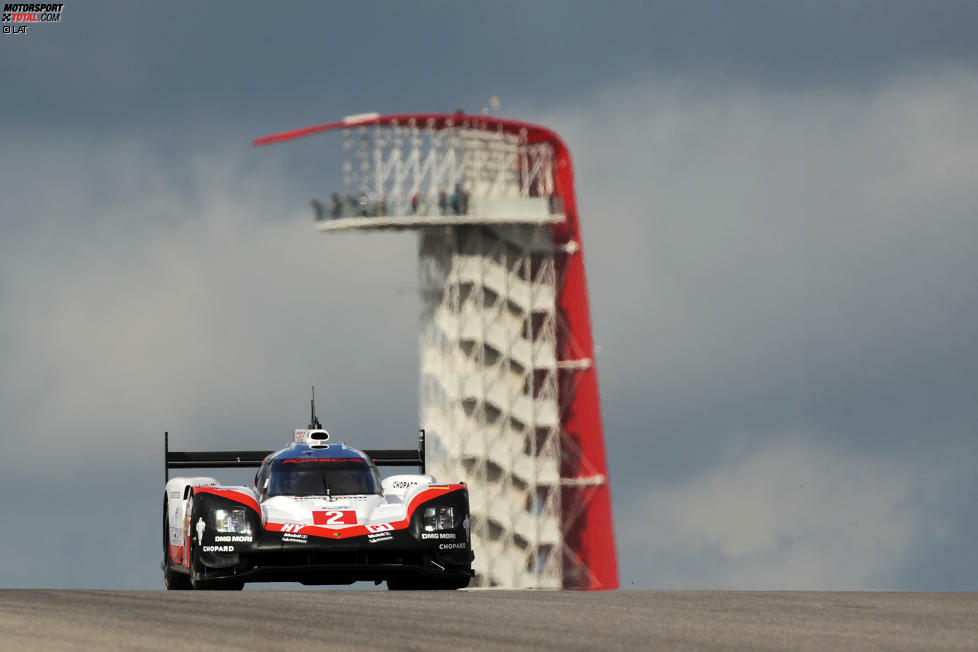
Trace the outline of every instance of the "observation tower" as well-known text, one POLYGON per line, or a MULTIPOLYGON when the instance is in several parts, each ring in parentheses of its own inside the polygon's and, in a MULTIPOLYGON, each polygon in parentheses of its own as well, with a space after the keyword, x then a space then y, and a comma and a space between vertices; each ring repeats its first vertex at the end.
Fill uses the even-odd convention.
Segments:
POLYGON ((420 339, 420 419, 427 432, 429 469, 439 479, 461 480, 469 484, 476 586, 516 588, 615 589, 619 583, 583 255, 574 192, 570 153, 556 133, 544 127, 495 117, 460 113, 381 115, 372 113, 348 117, 342 121, 275 134, 253 141, 262 146, 332 131, 342 132, 344 190, 323 201, 313 200, 317 229, 327 233, 356 230, 417 230, 422 304, 420 339))

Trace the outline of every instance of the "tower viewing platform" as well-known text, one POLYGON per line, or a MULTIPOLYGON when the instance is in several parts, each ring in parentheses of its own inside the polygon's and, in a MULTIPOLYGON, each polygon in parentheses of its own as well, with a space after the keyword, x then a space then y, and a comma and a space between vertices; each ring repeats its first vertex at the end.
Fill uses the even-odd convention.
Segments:
MULTIPOLYGON (((349 116, 341 122, 314 128, 323 131, 338 129, 343 130, 343 189, 332 192, 329 197, 312 200, 317 229, 328 232, 355 229, 406 229, 467 224, 550 224, 564 221, 563 202, 556 194, 553 173, 554 152, 551 142, 531 142, 529 130, 506 128, 503 122, 459 114, 448 116, 389 116, 383 119, 376 113, 349 116)), ((295 137, 292 132, 255 141, 259 144, 295 137)))

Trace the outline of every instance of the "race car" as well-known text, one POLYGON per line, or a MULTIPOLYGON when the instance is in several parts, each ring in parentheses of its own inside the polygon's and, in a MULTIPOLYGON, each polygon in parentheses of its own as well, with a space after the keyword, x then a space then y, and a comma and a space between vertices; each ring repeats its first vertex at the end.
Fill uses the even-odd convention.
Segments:
POLYGON ((319 424, 314 411, 311 427, 294 431, 292 445, 277 451, 230 451, 186 452, 170 451, 168 433, 164 433, 165 489, 163 504, 163 571, 166 589, 241 589, 246 582, 292 581, 310 585, 347 584, 363 580, 386 583, 389 589, 459 589, 467 586, 473 573, 467 486, 463 484, 439 484, 425 470, 424 431, 420 431, 418 450, 361 450, 330 440, 330 434, 319 424), (258 467, 253 485, 226 486, 209 477, 168 477, 172 468, 210 468, 258 467), (390 476, 382 480, 377 466, 418 465, 419 474, 390 476))

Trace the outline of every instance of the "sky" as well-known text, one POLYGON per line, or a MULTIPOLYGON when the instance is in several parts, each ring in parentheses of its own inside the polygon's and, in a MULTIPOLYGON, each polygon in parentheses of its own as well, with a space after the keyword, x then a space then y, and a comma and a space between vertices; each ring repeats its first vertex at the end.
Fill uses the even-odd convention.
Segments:
POLYGON ((159 588, 162 433, 169 430, 175 449, 275 448, 307 422, 308 385, 316 384, 320 415, 332 431, 364 447, 411 446, 418 423, 416 241, 411 234, 325 235, 312 229, 308 198, 331 193, 341 157, 339 139, 326 135, 276 147, 252 148, 251 138, 365 112, 478 111, 498 95, 501 116, 549 125, 572 150, 589 286, 622 588, 977 590, 978 473, 978 4, 948 2, 684 2, 288 3, 66 3, 60 24, 31 25, 28 35, 0 34, 0 517, 0 587, 159 588))

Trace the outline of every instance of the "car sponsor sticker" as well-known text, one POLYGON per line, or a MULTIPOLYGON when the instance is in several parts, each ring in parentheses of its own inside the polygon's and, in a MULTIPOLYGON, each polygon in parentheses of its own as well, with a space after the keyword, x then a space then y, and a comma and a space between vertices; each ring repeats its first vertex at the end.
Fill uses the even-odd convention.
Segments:
POLYGON ((292 496, 292 500, 323 502, 334 502, 341 501, 346 502, 363 501, 367 500, 370 496, 364 495, 350 495, 341 497, 328 496, 292 496))
POLYGON ((363 458, 353 457, 348 458, 308 458, 286 459, 281 461, 282 464, 295 464, 318 463, 364 463, 363 458))
POLYGON ((428 533, 426 532, 421 535, 421 539, 455 539, 456 537, 455 533, 448 532, 432 533, 428 533))
POLYGON ((202 550, 205 552, 235 552, 235 547, 230 545, 216 546, 202 546, 202 550))
POLYGON ((367 535, 368 541, 370 543, 377 543, 385 541, 393 540, 392 532, 386 531, 382 532, 372 533, 367 535))
POLYGON ((439 544, 439 549, 442 550, 465 549, 467 546, 467 544, 463 542, 458 542, 456 543, 447 543, 439 544))
POLYGON ((364 527, 370 532, 375 533, 394 530, 394 526, 388 522, 373 524, 368 524, 364 527))
POLYGON ((356 512, 352 510, 332 510, 328 511, 312 511, 314 525, 356 525, 357 521, 356 512))
POLYGON ((252 542, 252 536, 248 535, 214 535, 214 542, 252 542))

